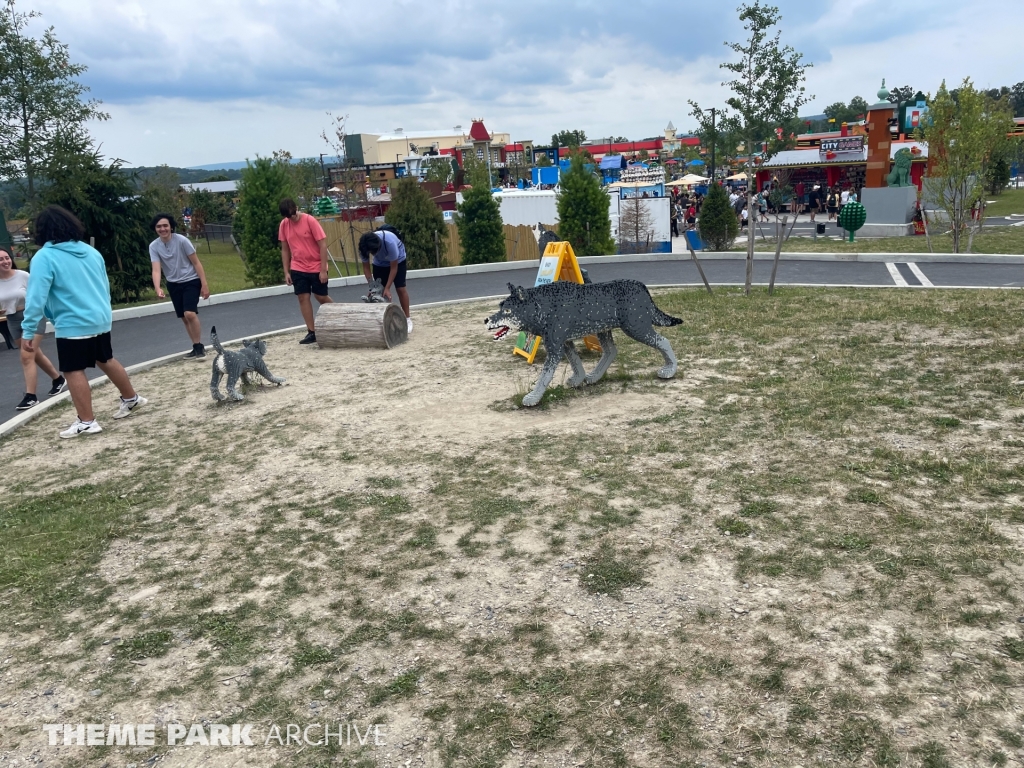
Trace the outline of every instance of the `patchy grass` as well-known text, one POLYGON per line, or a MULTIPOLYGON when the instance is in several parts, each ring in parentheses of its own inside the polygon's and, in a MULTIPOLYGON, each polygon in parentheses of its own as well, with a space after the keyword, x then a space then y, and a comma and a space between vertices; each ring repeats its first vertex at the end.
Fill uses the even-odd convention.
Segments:
MULTIPOLYGON (((391 757, 371 746, 270 748, 227 756, 257 765, 399 765, 482 766, 568 764, 611 766, 711 765, 932 766, 1011 764, 1024 741, 1020 717, 1024 654, 1020 585, 1024 518, 1024 382, 1019 363, 1021 296, 1018 292, 783 290, 774 297, 728 290, 661 293, 655 301, 687 323, 665 331, 680 358, 680 376, 666 383, 654 378, 660 355, 624 338, 609 381, 580 390, 558 387, 543 409, 514 409, 513 386, 496 395, 494 381, 532 374, 502 346, 459 333, 480 311, 443 308, 420 321, 460 353, 438 358, 435 346, 406 347, 404 358, 380 355, 374 376, 359 375, 323 385, 325 354, 303 349, 288 378, 315 377, 317 397, 254 391, 242 412, 183 403, 167 382, 192 381, 184 365, 140 374, 138 384, 156 393, 153 415, 111 424, 98 440, 56 441, 49 414, 4 441, 11 467, 1 484, 0 598, 7 609, 0 636, 5 754, 22 763, 39 750, 38 726, 57 711, 82 722, 139 722, 152 711, 185 722, 252 722, 260 739, 272 724, 327 722, 381 723, 391 757), (370 408, 383 380, 402 383, 386 414, 370 408), (480 412, 458 410, 474 396, 480 412)), ((147 764, 166 749, 55 749, 46 759, 61 765, 147 764)))

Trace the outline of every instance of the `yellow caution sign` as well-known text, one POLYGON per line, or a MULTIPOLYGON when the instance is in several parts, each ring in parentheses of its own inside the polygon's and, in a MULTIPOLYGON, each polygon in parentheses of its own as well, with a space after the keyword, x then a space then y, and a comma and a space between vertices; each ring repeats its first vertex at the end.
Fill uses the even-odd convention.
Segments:
MULTIPOLYGON (((541 259, 534 287, 549 284, 558 280, 573 282, 580 284, 584 283, 582 272, 570 243, 563 241, 548 243, 541 259)), ((541 337, 525 333, 520 333, 513 351, 513 355, 522 355, 529 364, 533 364, 541 342, 541 337)), ((597 352, 601 352, 601 346, 596 336, 591 335, 584 338, 586 348, 597 352)))

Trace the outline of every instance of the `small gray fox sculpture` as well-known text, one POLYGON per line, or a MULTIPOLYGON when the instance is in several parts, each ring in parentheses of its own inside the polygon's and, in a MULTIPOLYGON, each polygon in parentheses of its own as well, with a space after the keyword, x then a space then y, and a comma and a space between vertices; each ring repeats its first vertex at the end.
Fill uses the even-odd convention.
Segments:
POLYGON ((255 372, 268 381, 279 386, 287 381, 272 374, 263 359, 267 349, 265 342, 260 339, 251 340, 247 339, 242 341, 243 347, 240 351, 226 350, 220 345, 215 326, 211 328, 211 341, 217 353, 213 363, 213 371, 210 388, 212 397, 217 402, 225 399, 219 389, 219 383, 222 376, 227 375, 226 387, 229 398, 237 401, 244 400, 244 395, 235 388, 239 380, 246 384, 251 383, 248 374, 255 372))

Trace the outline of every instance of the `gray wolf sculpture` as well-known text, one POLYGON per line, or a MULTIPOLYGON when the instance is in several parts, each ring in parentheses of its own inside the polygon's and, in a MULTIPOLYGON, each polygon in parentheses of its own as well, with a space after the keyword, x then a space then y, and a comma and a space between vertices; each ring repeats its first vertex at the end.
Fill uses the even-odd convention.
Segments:
POLYGON ((240 351, 225 350, 220 343, 214 326, 211 330, 211 340, 217 353, 213 363, 213 371, 210 388, 212 397, 217 402, 225 399, 219 390, 219 383, 222 375, 227 374, 226 388, 229 398, 239 401, 245 397, 235 389, 240 378, 245 385, 251 383, 248 374, 254 372, 270 382, 279 385, 284 384, 286 380, 272 374, 263 359, 266 349, 266 343, 259 339, 242 341, 243 347, 240 351))
POLYGON ((659 350, 666 363, 656 374, 662 379, 673 378, 677 369, 677 361, 669 341, 653 330, 653 326, 674 326, 684 322, 657 309, 644 283, 633 280, 616 280, 611 282, 582 284, 560 281, 533 288, 516 287, 509 282, 510 296, 502 301, 497 312, 484 321, 497 340, 513 329, 521 329, 542 337, 547 358, 534 389, 522 399, 524 407, 538 404, 564 355, 574 371, 568 385, 575 387, 599 381, 617 356, 611 330, 617 328, 631 338, 659 350), (591 373, 587 374, 572 341, 596 333, 604 350, 601 358, 591 373))
POLYGON ((362 301, 366 303, 388 303, 383 295, 384 287, 380 279, 379 278, 375 278, 372 284, 370 284, 367 295, 362 297, 362 301))

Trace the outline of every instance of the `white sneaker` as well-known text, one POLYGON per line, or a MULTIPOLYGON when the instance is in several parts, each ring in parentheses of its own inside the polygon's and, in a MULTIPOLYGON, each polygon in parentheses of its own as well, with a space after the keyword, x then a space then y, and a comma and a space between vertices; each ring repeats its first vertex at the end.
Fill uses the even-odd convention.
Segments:
POLYGON ((113 416, 114 419, 122 419, 130 415, 136 409, 147 404, 148 400, 140 395, 136 395, 136 398, 132 401, 127 401, 121 399, 118 411, 113 416))
POLYGON ((84 422, 76 417, 75 421, 70 427, 65 430, 60 432, 60 437, 67 439, 75 437, 81 434, 87 433, 94 434, 102 431, 102 427, 94 420, 88 423, 84 422))
POLYGON ((413 330, 413 322, 410 316, 408 319, 407 317, 407 333, 411 333, 413 330))

